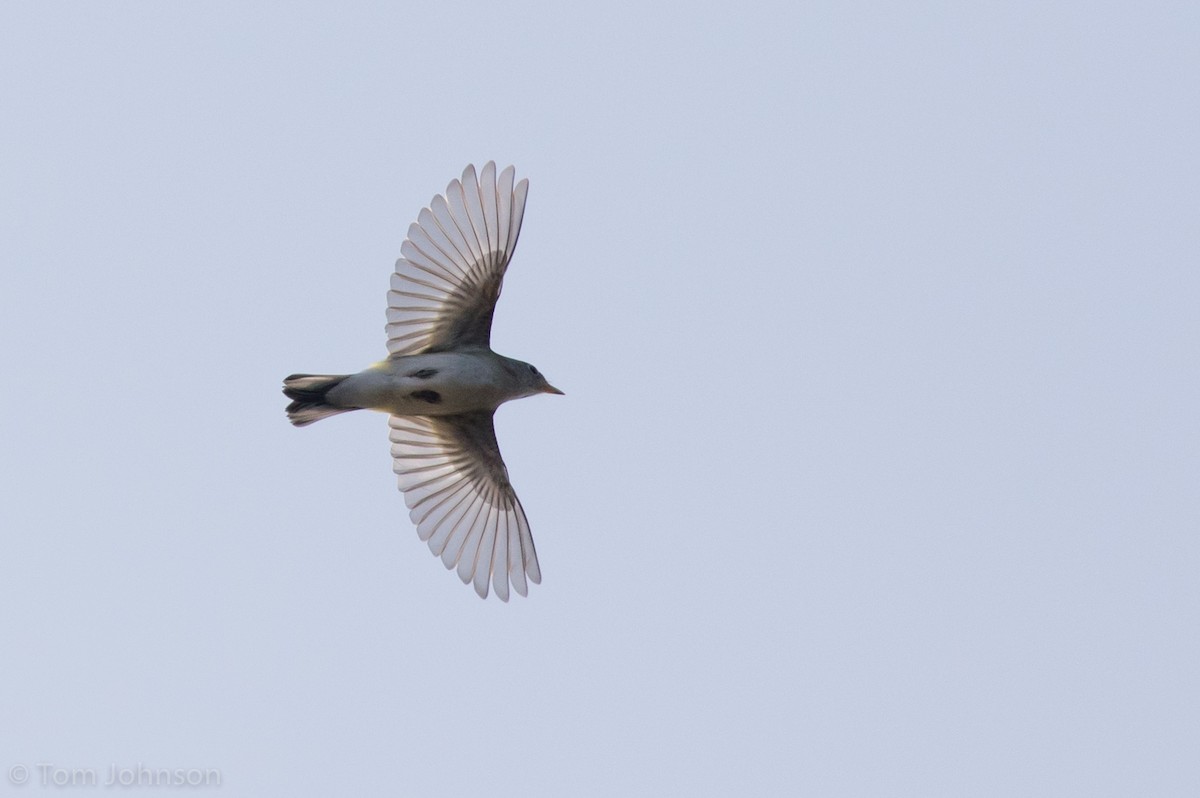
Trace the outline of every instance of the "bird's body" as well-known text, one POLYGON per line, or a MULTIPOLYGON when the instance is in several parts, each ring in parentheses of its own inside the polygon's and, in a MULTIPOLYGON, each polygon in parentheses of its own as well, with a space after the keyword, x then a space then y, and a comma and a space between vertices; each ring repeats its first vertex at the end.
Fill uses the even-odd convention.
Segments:
POLYGON ((493 410, 504 402, 540 392, 530 388, 522 378, 522 373, 530 373, 528 364, 501 356, 488 349, 467 349, 462 351, 432 353, 391 358, 346 378, 328 393, 329 400, 338 405, 371 409, 399 415, 441 416, 481 410, 493 410))
POLYGON ((494 307, 521 225, 528 181, 514 184, 512 166, 498 176, 489 162, 478 177, 471 166, 424 210, 411 227, 392 277, 388 312, 389 358, 350 376, 294 374, 284 380, 284 394, 293 400, 286 412, 297 427, 350 410, 369 409, 388 413, 394 469, 421 539, 484 598, 490 583, 504 601, 510 584, 524 596, 528 581, 540 582, 540 572, 526 516, 513 490, 495 438, 491 415, 501 403, 539 393, 560 393, 532 365, 492 352, 489 340, 494 307))

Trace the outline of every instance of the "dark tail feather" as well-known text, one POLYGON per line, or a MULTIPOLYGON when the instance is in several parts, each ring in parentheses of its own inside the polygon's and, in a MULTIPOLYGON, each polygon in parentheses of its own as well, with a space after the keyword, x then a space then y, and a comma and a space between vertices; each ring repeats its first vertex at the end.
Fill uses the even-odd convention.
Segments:
POLYGON ((357 408, 342 407, 327 403, 326 394, 344 380, 349 375, 321 375, 295 374, 285 378, 283 392, 288 398, 293 400, 286 409, 289 420, 296 426, 305 426, 321 419, 357 408))

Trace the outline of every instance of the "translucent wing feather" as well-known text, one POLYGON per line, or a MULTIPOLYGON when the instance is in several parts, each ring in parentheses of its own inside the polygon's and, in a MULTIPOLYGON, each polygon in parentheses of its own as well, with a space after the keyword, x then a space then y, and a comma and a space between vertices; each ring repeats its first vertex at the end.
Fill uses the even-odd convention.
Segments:
POLYGON ((388 347, 390 355, 403 356, 470 346, 489 346, 492 315, 520 230, 528 187, 527 179, 514 184, 514 167, 508 166, 497 177, 495 164, 489 161, 477 176, 473 165, 466 168, 461 179, 450 182, 444 195, 436 196, 410 227, 392 278, 388 299, 388 347))
POLYGON ((518 594, 527 596, 527 582, 539 583, 541 576, 527 517, 510 483, 495 436, 491 411, 448 416, 390 416, 389 422, 394 471, 420 538, 427 542, 434 555, 440 557, 447 568, 455 568, 463 583, 471 583, 482 598, 488 596, 489 582, 501 600, 508 601, 510 583, 518 594))

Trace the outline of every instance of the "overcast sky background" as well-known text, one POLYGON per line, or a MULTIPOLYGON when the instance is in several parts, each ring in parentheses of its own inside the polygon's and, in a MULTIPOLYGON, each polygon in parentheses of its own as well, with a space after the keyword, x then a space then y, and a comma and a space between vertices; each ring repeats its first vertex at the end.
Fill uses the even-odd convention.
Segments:
POLYGON ((20 795, 46 794, 37 765, 94 770, 102 783, 110 765, 220 769, 222 796, 448 795, 1194 796, 1200 793, 1200 312, 1200 10, 1195 3, 409 3, 4 3, 0 8, 0 477, 0 766, 31 769, 20 795), (531 185, 523 233, 495 319, 494 348, 537 365, 567 396, 524 399, 498 411, 499 443, 532 524, 545 579, 526 599, 480 601, 419 542, 391 473, 385 416, 359 412, 298 430, 286 423, 280 380, 292 371, 351 372, 383 357, 387 280, 410 221, 468 163, 512 163, 531 185))

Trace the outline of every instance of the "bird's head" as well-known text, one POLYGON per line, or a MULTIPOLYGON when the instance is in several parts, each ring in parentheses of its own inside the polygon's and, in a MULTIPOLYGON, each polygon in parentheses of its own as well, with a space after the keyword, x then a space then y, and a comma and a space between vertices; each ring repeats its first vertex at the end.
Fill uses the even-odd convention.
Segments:
POLYGON ((522 362, 517 369, 517 375, 523 388, 527 390, 529 395, 537 393, 545 393, 563 395, 562 391, 551 385, 534 365, 522 362))

